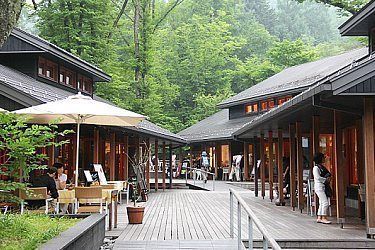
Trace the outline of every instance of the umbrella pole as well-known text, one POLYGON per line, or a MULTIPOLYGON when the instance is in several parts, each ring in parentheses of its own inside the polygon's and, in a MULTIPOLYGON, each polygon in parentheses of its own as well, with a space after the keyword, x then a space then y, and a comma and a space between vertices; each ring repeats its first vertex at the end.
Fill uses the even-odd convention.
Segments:
POLYGON ((78 179, 79 171, 78 173, 79 167, 79 147, 80 131, 80 125, 81 121, 80 118, 78 118, 77 123, 77 127, 76 144, 76 159, 75 176, 75 186, 78 186, 78 179))

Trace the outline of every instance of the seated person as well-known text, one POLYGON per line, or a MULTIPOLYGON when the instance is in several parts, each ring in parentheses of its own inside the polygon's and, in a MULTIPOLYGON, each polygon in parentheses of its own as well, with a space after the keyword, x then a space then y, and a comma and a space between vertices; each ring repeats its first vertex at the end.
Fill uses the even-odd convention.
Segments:
MULTIPOLYGON (((58 170, 54 167, 52 167, 47 169, 45 174, 36 177, 31 180, 31 186, 34 187, 47 187, 47 191, 51 198, 56 199, 58 198, 58 192, 56 186, 56 184, 54 178, 58 170)), ((41 200, 31 200, 27 203, 32 207, 41 207, 45 205, 45 202, 41 200)))
POLYGON ((56 188, 59 190, 61 190, 65 189, 68 181, 67 175, 65 174, 64 173, 64 165, 61 163, 54 163, 53 166, 54 167, 57 169, 57 178, 55 180, 56 184, 56 188))

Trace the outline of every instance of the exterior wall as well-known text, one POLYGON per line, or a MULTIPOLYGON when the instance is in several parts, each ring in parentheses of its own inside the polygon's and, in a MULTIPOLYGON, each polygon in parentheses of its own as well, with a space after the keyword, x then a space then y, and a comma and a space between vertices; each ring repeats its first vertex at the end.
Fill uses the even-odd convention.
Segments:
POLYGON ((2 64, 9 67, 17 70, 31 77, 35 78, 37 75, 36 73, 37 69, 37 55, 33 54, 0 54, 0 64, 2 64))
POLYGON ((231 107, 229 109, 229 120, 238 118, 243 117, 245 116, 245 112, 244 105, 239 105, 231 107))

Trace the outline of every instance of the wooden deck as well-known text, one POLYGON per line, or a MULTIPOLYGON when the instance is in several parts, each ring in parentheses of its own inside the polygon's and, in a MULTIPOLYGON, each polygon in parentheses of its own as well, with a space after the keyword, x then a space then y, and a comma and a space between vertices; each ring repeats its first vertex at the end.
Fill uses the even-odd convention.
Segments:
MULTIPOLYGON (((144 222, 140 225, 128 225, 127 220, 125 205, 119 207, 119 225, 116 231, 119 235, 115 245, 115 249, 145 249, 160 244, 169 248, 180 248, 181 244, 185 246, 189 241, 192 247, 199 242, 206 242, 210 249, 215 249, 215 242, 226 240, 228 245, 236 242, 230 240, 229 233, 229 187, 236 189, 262 221, 274 238, 281 239, 365 239, 366 235, 364 226, 352 225, 346 225, 344 229, 340 229, 338 225, 327 225, 317 224, 314 218, 296 211, 292 212, 290 207, 277 207, 268 200, 254 197, 253 192, 239 187, 235 187, 224 182, 216 182, 217 191, 179 190, 168 190, 150 194, 149 200, 146 204, 144 222)), ((247 228, 247 217, 242 213, 242 238, 246 239, 248 235, 247 228)), ((256 231, 255 238, 260 240, 260 234, 256 231)))

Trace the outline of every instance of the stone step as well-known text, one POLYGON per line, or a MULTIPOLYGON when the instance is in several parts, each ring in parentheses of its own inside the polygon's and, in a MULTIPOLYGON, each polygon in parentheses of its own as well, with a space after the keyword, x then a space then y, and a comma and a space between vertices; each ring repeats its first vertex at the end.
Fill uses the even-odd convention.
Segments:
MULTIPOLYGON (((321 239, 323 240, 315 239, 300 239, 298 240, 276 240, 282 249, 375 249, 375 240, 367 239, 321 239)), ((263 249, 262 240, 254 240, 254 249, 263 249)), ((242 241, 246 249, 248 248, 248 241, 242 241)))

